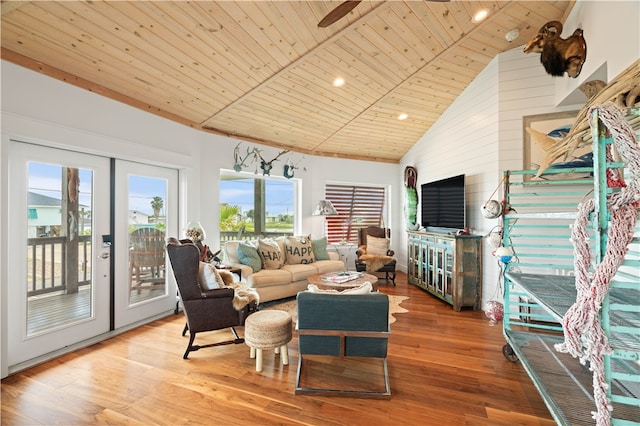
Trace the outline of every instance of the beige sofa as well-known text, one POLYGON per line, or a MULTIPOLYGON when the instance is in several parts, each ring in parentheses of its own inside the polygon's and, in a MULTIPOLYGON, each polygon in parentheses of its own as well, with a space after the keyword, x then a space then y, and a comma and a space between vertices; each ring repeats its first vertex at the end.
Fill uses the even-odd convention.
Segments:
MULTIPOLYGON (((241 277, 243 282, 256 289, 260 297, 260 303, 295 296, 299 291, 306 290, 308 284, 307 277, 314 274, 321 274, 340 271, 344 270, 344 264, 339 258, 338 253, 328 252, 330 260, 317 260, 313 263, 303 264, 286 264, 279 269, 262 269, 255 273, 251 266, 242 264, 238 257, 238 246, 241 241, 229 241, 224 244, 224 264, 231 267, 241 269, 241 277)), ((277 239, 279 245, 283 240, 277 239)))

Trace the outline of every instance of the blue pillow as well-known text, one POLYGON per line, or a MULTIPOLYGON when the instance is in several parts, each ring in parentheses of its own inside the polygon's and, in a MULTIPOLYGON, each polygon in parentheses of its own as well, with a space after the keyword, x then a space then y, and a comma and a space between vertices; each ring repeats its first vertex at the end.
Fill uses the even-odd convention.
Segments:
POLYGON ((326 237, 316 240, 312 240, 312 249, 316 260, 331 260, 327 250, 327 246, 328 242, 326 237))
POLYGON ((256 247, 246 243, 239 243, 237 251, 239 261, 243 264, 251 267, 254 273, 260 271, 262 268, 262 262, 257 250, 256 247))

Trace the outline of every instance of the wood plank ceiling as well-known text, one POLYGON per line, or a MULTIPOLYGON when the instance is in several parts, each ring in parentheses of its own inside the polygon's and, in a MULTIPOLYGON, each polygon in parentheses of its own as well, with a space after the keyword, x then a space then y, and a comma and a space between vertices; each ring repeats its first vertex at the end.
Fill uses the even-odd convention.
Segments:
POLYGON ((496 54, 526 43, 544 23, 553 20, 564 21, 574 1, 453 1, 446 3, 426 1, 363 1, 347 16, 327 28, 317 28, 317 23, 341 1, 66 1, 2 2, 2 58, 20 65, 201 130, 308 154, 397 163, 496 54), (487 19, 478 25, 471 21, 472 15, 482 7, 491 11, 487 19), (521 34, 512 44, 505 40, 505 33, 514 28, 521 34), (331 85, 336 76, 347 81, 340 89, 331 85), (409 115, 406 120, 397 120, 400 113, 409 115))

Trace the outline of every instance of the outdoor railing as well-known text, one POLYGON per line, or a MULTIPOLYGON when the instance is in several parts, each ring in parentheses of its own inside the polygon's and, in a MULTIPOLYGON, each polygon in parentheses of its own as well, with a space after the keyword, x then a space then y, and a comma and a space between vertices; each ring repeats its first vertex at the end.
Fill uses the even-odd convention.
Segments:
POLYGON ((242 232, 240 236, 238 231, 220 231, 220 238, 221 244, 227 241, 238 240, 246 240, 250 241, 259 239, 274 238, 285 236, 293 236, 293 232, 280 231, 276 232, 265 232, 257 234, 250 232, 242 232))
MULTIPOLYGON (((67 255, 67 237, 38 237, 28 239, 28 258, 27 295, 32 296, 67 290, 67 269, 65 260, 67 255)), ((78 240, 79 247, 78 252, 78 286, 91 283, 91 235, 81 235, 78 240)))

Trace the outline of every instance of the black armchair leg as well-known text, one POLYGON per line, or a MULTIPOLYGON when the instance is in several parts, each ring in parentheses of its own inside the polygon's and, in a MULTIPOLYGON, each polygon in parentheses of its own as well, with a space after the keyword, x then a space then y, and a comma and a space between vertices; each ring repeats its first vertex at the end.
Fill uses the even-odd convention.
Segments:
POLYGON ((196 333, 190 333, 190 336, 188 345, 186 350, 183 356, 183 359, 187 359, 188 357, 189 352, 192 350, 197 350, 200 348, 198 347, 194 349, 193 343, 195 338, 196 333))
MULTIPOLYGON (((240 340, 240 338, 236 330, 235 331, 235 327, 231 327, 231 330, 235 338, 235 340, 240 340)), ((244 341, 244 339, 241 340, 244 341)), ((238 342, 241 343, 243 342, 238 342)))
POLYGON ((216 343, 212 343, 204 345, 194 345, 193 343, 195 339, 196 333, 190 333, 189 343, 185 352, 182 359, 187 359, 189 352, 193 351, 197 351, 200 349, 212 347, 219 346, 234 344, 241 344, 245 342, 244 338, 239 337, 234 327, 230 327, 235 339, 216 343))
POLYGON ((392 282, 395 287, 396 283, 395 280, 396 278, 396 273, 395 271, 391 272, 391 276, 390 273, 390 271, 386 271, 385 274, 385 279, 387 282, 391 279, 392 282))
POLYGON ((188 329, 188 323, 186 323, 184 328, 182 332, 182 336, 185 336, 188 329))

